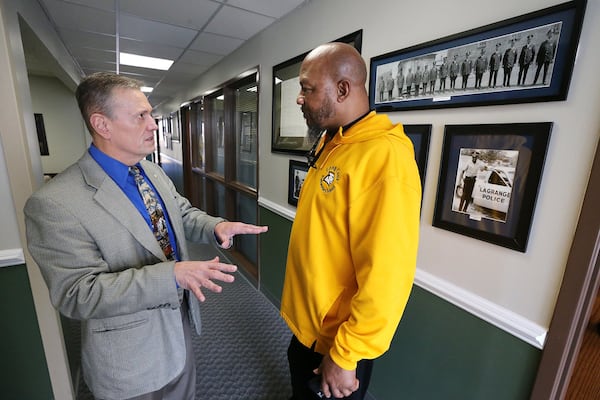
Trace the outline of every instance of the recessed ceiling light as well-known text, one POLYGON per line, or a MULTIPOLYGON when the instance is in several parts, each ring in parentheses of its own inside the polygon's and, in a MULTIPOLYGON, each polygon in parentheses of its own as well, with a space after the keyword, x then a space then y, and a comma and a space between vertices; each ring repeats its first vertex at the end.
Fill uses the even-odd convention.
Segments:
POLYGON ((123 65, 162 70, 168 70, 175 61, 164 59, 144 56, 121 52, 119 56, 119 63, 123 65))
POLYGON ((153 90, 153 88, 151 87, 143 86, 140 88, 142 92, 147 93, 151 93, 153 90))

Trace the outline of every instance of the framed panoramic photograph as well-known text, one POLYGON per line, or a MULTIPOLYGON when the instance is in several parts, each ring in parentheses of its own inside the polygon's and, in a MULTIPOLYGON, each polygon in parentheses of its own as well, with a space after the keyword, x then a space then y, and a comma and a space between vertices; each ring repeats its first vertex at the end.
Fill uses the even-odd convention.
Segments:
POLYGON ((586 0, 576 0, 482 27, 371 58, 370 63, 369 92, 371 108, 384 112, 399 110, 473 106, 566 100, 573 69, 586 4, 586 0))
POLYGON ((431 132, 432 124, 417 124, 415 125, 407 124, 403 125, 406 135, 410 138, 413 143, 416 160, 421 180, 421 186, 424 187, 425 178, 431 132))
MULTIPOLYGON (((300 89, 299 74, 301 64, 308 52, 298 56, 277 65, 273 66, 273 89, 272 144, 271 148, 272 152, 277 152, 297 154, 305 154, 312 146, 317 137, 310 137, 306 124, 300 108, 296 101, 300 89)), ((360 53, 362 46, 362 29, 334 41, 352 44, 360 53)))
POLYGON ((289 172, 288 195, 288 202, 290 205, 297 206, 298 201, 301 189, 305 179, 307 173, 309 168, 308 163, 294 160, 289 160, 289 172))
POLYGON ((433 222, 434 226, 525 253, 536 200, 552 126, 551 122, 468 125, 446 125, 444 134, 443 149, 433 222))

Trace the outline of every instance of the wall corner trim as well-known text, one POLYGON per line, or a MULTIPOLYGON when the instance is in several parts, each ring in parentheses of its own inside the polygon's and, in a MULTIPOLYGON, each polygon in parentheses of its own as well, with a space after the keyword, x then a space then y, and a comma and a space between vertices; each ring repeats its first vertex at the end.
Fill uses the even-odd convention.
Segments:
POLYGON ((423 270, 417 269, 415 280, 416 285, 438 296, 460 308, 497 327, 535 347, 539 349, 543 349, 546 339, 547 329, 507 309, 435 276, 423 270))
POLYGON ((24 249, 19 248, 13 249, 0 250, 0 268, 5 267, 18 265, 25 264, 25 260, 23 250, 24 249))
POLYGON ((295 219, 295 211, 292 211, 282 206, 263 197, 259 196, 258 203, 261 206, 279 215, 292 221, 295 219))

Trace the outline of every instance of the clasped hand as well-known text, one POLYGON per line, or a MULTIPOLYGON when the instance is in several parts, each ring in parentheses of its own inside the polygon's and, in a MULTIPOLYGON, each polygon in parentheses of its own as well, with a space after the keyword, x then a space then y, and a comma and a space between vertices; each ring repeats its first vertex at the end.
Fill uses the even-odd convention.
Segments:
POLYGON ((359 388, 359 381, 356 377, 356 370, 346 370, 340 367, 331 359, 330 355, 328 354, 324 356, 319 368, 313 371, 316 374, 321 374, 321 388, 326 398, 343 398, 349 396, 359 388))

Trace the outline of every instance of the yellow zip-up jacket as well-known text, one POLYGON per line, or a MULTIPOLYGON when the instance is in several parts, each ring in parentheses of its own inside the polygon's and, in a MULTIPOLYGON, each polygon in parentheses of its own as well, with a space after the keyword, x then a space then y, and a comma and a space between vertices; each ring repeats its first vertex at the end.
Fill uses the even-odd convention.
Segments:
POLYGON ((329 353, 336 365, 349 370, 355 369, 358 360, 377 358, 388 349, 407 302, 414 280, 418 243, 421 196, 421 186, 412 143, 405 134, 401 124, 394 125, 386 115, 372 112, 345 131, 341 128, 325 146, 314 168, 310 168, 300 193, 297 210, 290 237, 281 308, 282 316, 301 343, 308 347, 316 343, 315 350, 323 355, 329 353))

